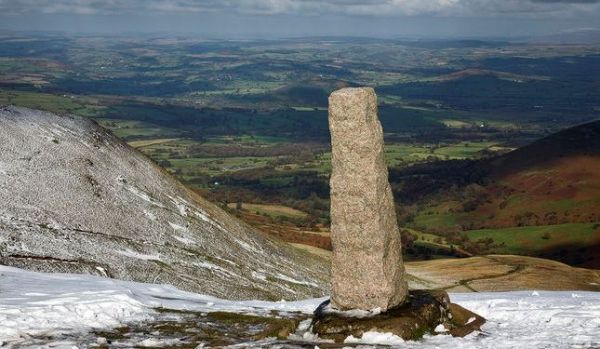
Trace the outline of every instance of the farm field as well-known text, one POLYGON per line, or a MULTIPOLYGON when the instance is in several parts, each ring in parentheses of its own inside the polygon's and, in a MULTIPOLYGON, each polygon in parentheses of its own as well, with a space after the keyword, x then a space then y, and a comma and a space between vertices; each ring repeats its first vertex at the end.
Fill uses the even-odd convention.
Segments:
MULTIPOLYGON (((308 215, 304 212, 286 206, 280 205, 253 204, 249 203, 240 203, 241 209, 253 212, 257 214, 267 215, 273 218, 282 217, 280 216, 295 218, 302 218, 308 215)), ((236 208, 237 203, 229 203, 228 207, 232 209, 236 208)))
POLYGON ((519 227, 499 229, 484 229, 463 232, 467 237, 474 241, 491 238, 495 243, 501 246, 493 248, 495 253, 504 254, 528 255, 540 251, 549 250, 569 244, 585 246, 600 243, 600 224, 594 223, 569 223, 556 225, 519 227))

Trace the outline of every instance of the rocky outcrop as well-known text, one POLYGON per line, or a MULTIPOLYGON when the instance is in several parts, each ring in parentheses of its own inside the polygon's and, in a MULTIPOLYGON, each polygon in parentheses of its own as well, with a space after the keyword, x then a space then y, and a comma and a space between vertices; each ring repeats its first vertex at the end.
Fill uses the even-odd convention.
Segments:
POLYGON ((407 295, 407 283, 404 276, 404 269, 401 252, 400 234, 398 229, 392 194, 388 179, 388 171, 384 157, 382 128, 378 119, 376 97, 372 88, 346 88, 333 92, 329 98, 329 124, 332 142, 331 205, 331 236, 333 248, 332 267, 332 306, 338 309, 360 309, 367 310, 378 308, 383 311, 401 304, 407 295))
POLYGON ((0 108, 0 264, 48 272, 71 272, 95 274, 119 279, 170 284, 182 289, 232 299, 298 299, 324 295, 327 291, 328 272, 325 261, 264 237, 245 224, 188 190, 152 161, 90 120, 47 113, 23 108, 0 108))
POLYGON ((331 308, 327 302, 323 303, 315 312, 312 322, 312 331, 321 338, 332 339, 340 343, 350 336, 360 338, 367 332, 391 333, 405 340, 419 340, 426 334, 449 334, 456 337, 463 337, 473 332, 478 331, 485 322, 484 318, 456 304, 451 303, 446 292, 442 291, 411 291, 406 303, 399 307, 390 310, 384 313, 365 316, 358 316, 351 312, 337 312, 331 308))

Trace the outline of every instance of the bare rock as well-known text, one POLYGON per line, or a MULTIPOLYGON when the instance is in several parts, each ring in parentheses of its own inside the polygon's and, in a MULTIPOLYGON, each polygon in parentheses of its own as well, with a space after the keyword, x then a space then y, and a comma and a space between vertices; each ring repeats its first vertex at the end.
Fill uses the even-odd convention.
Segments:
POLYGON ((483 317, 457 304, 451 303, 448 308, 449 311, 452 316, 446 323, 446 327, 451 335, 455 337, 463 337, 475 331, 478 331, 486 321, 483 317))
POLYGON ((332 142, 331 207, 331 235, 333 248, 332 267, 332 306, 337 309, 358 309, 369 310, 378 308, 382 311, 396 307, 404 301, 407 295, 407 283, 404 276, 404 269, 401 252, 401 244, 391 189, 388 180, 388 170, 384 159, 383 136, 382 128, 377 115, 377 101, 373 88, 345 88, 332 93, 329 99, 329 124, 332 142))
POLYGON ((411 291, 405 303, 401 306, 373 316, 365 317, 355 317, 353 313, 332 311, 327 302, 323 303, 315 312, 312 324, 312 331, 325 339, 332 339, 339 343, 344 341, 349 335, 360 339, 365 332, 373 332, 392 333, 406 340, 418 340, 425 334, 448 334, 461 337, 478 330, 485 323, 485 319, 455 304, 451 303, 445 291, 411 291))

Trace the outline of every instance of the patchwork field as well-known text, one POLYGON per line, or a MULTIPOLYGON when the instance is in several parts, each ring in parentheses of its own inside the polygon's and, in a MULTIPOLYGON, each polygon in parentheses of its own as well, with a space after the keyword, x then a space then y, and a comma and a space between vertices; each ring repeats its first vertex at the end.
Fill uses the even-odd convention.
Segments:
MULTIPOLYGON (((344 38, 334 40, 308 39, 225 41, 176 38, 35 36, 0 36, 0 105, 11 104, 92 118, 159 164, 202 196, 232 211, 242 202, 241 218, 284 240, 328 249, 330 149, 326 99, 333 90, 353 86, 374 86, 378 96, 380 117, 385 133, 385 154, 396 199, 400 225, 410 234, 405 242, 409 258, 428 259, 484 253, 491 251, 542 254, 564 261, 582 262, 574 257, 583 255, 587 264, 593 245, 582 252, 570 247, 591 242, 589 224, 600 222, 600 195, 597 177, 600 162, 593 158, 566 156, 553 163, 525 169, 508 162, 501 166, 511 171, 490 179, 477 164, 558 131, 600 118, 600 83, 588 77, 600 75, 600 45, 531 44, 500 42, 442 40, 430 42, 344 38), (566 229, 552 230, 548 239, 538 238, 542 226, 558 226, 575 223, 573 235, 566 229), (496 229, 508 229, 506 236, 528 235, 520 249, 496 229), (565 253, 554 249, 555 244, 570 244, 565 253), (510 233, 515 226, 525 229, 510 233)), ((527 164, 562 152, 560 147, 544 146, 542 151, 523 158, 527 164)))

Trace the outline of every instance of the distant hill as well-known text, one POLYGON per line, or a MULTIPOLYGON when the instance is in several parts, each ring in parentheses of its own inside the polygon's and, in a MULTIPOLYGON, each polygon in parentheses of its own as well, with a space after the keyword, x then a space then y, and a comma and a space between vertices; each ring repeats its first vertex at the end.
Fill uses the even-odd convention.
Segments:
POLYGON ((490 163, 493 169, 493 175, 497 177, 503 175, 523 169, 549 165, 554 162, 559 162, 566 159, 572 159, 576 157, 582 157, 595 159, 600 156, 600 120, 579 125, 548 136, 497 158, 493 159, 490 163))
POLYGON ((556 34, 536 37, 529 39, 530 42, 537 43, 549 43, 572 44, 595 44, 600 43, 600 29, 596 28, 580 28, 582 29, 577 29, 565 31, 556 34))
POLYGON ((497 158, 481 162, 477 165, 487 169, 483 171, 488 173, 485 186, 488 190, 488 207, 493 208, 495 217, 489 220, 491 226, 509 226, 503 220, 517 217, 519 213, 526 216, 531 213, 531 217, 523 217, 522 221, 513 221, 518 225, 532 225, 581 222, 600 222, 600 147, 600 120, 574 127, 549 136, 497 158), (501 200, 496 209, 494 200, 501 200))
MULTIPOLYGON (((241 100, 251 100, 255 103, 272 105, 281 107, 283 105, 291 106, 320 107, 326 107, 329 94, 333 91, 341 88, 358 86, 358 84, 343 80, 320 78, 314 78, 314 79, 298 81, 276 89, 264 93, 251 96, 241 96, 235 97, 241 100)), ((336 67, 325 67, 325 69, 340 69, 336 67)), ((343 78, 345 74, 341 74, 343 78)))
POLYGON ((401 202, 410 203, 419 208, 409 217, 405 211, 404 220, 415 229, 442 234, 462 234, 471 239, 465 242, 474 251, 537 255, 551 258, 578 265, 600 267, 600 120, 574 127, 549 136, 501 156, 485 160, 442 162, 416 166, 408 169, 392 170, 390 178, 395 184, 397 199, 401 202))
POLYGON ((544 77, 521 75, 517 74, 498 71, 482 69, 470 68, 435 77, 437 81, 442 82, 459 80, 475 76, 485 76, 508 80, 518 82, 533 80, 543 80, 544 77))
POLYGON ((187 189, 148 158, 90 120, 15 107, 0 107, 0 264, 41 271, 86 273, 127 280, 170 284, 181 289, 232 299, 296 299, 324 295, 327 289, 328 271, 323 260, 268 238, 187 189))

